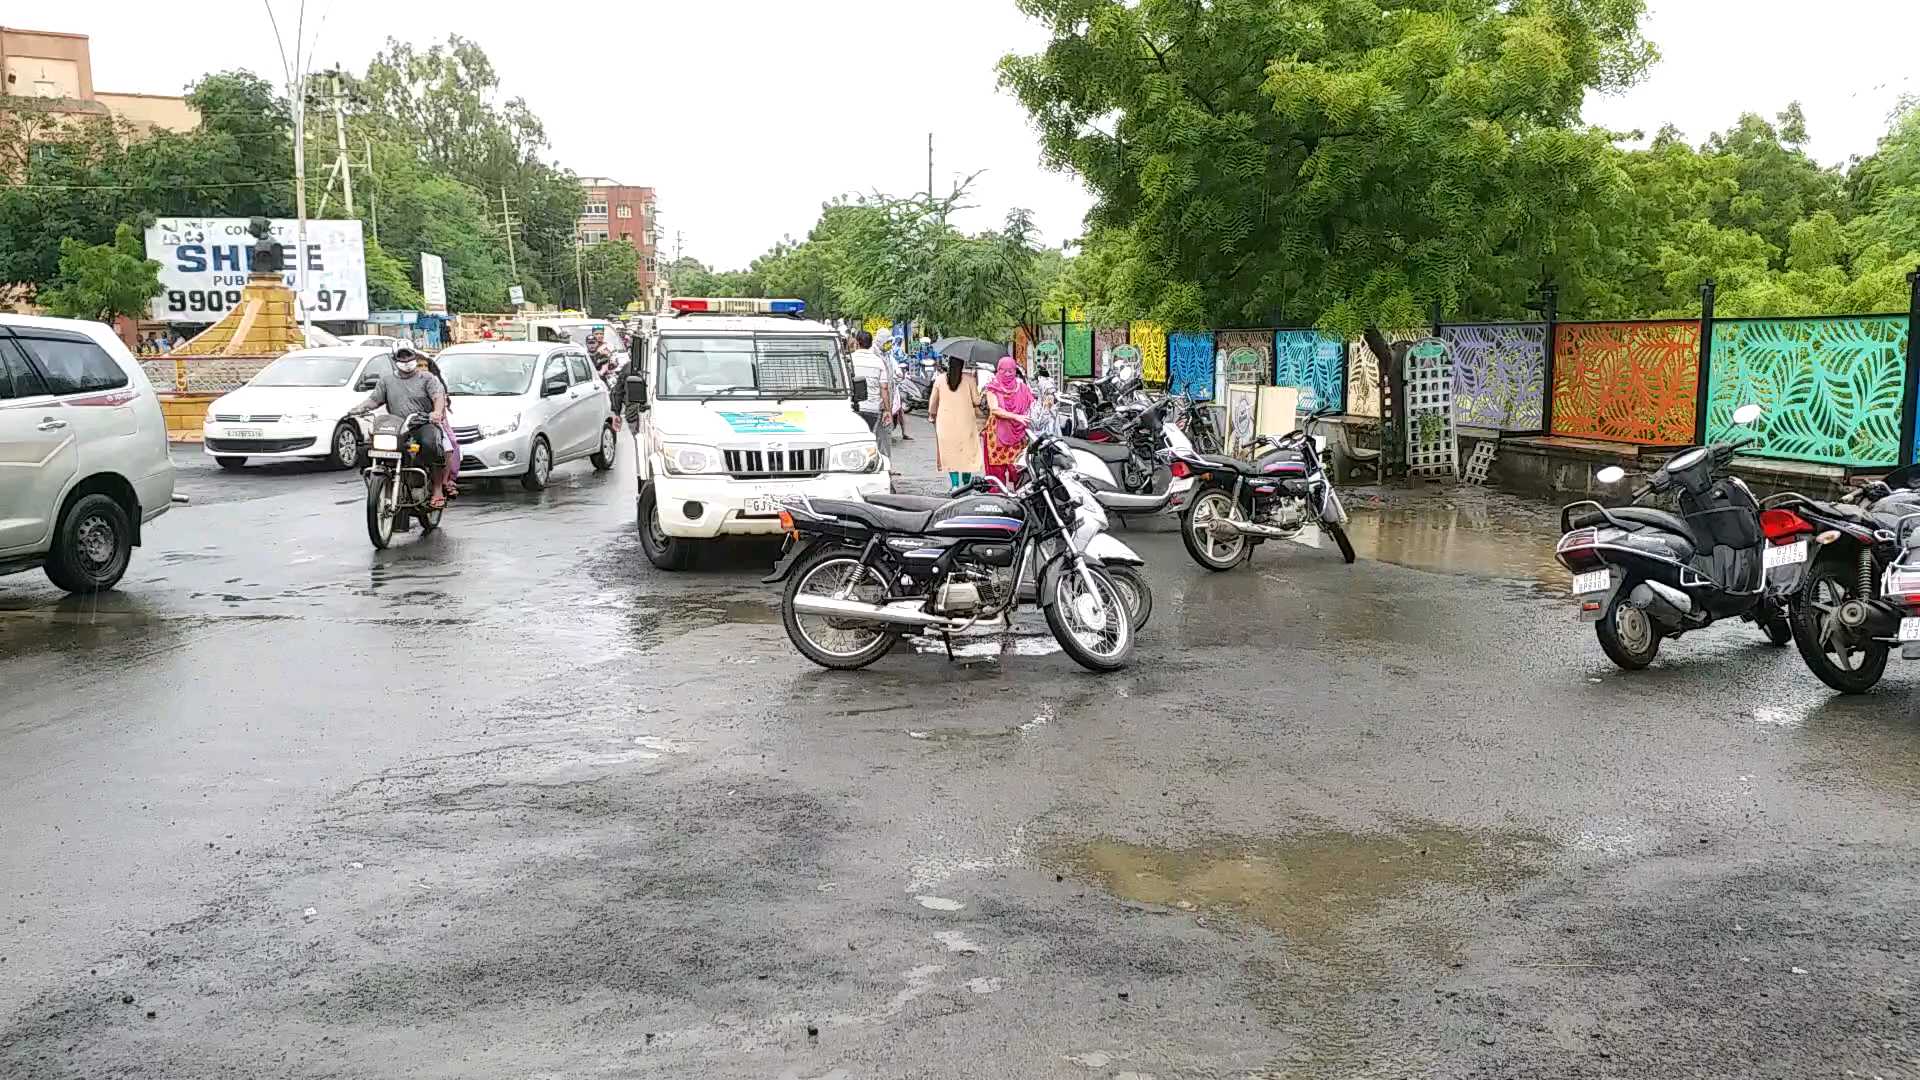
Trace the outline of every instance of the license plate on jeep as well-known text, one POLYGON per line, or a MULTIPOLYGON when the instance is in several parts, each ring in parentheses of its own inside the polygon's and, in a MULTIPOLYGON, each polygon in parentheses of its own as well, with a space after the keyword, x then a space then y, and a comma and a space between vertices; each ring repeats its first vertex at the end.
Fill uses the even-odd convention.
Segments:
POLYGON ((1574 575, 1571 592, 1575 595, 1583 595, 1606 592, 1611 588, 1611 571, 1607 568, 1574 575))
POLYGON ((743 513, 748 516, 777 516, 783 508, 779 499, 773 496, 751 496, 744 501, 743 513))

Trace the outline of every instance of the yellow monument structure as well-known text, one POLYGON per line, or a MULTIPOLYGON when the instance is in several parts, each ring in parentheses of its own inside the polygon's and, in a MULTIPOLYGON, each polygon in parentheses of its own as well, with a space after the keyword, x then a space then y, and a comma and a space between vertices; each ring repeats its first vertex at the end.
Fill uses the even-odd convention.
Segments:
POLYGON ((299 323, 295 293, 282 282, 281 244, 271 239, 270 224, 266 218, 254 218, 249 229, 256 239, 250 262, 251 273, 240 302, 219 321, 172 352, 172 356, 272 357, 306 346, 306 337, 299 323))

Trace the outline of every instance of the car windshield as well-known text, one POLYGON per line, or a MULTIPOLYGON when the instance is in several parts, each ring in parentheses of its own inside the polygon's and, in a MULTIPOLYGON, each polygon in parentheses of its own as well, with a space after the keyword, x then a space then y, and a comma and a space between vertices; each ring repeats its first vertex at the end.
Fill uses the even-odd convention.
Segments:
POLYGON ((524 393, 530 385, 539 355, 532 353, 475 352, 471 353, 443 353, 435 359, 451 396, 514 396, 524 393))
POLYGON ((845 395, 847 379, 836 341, 830 336, 762 336, 704 337, 669 336, 662 339, 661 371, 658 380, 659 396, 666 398, 697 398, 712 395, 765 398, 845 395))
POLYGON ((337 387, 346 385, 361 361, 359 356, 322 355, 294 353, 282 357, 261 370, 252 381, 252 385, 271 387, 337 387))

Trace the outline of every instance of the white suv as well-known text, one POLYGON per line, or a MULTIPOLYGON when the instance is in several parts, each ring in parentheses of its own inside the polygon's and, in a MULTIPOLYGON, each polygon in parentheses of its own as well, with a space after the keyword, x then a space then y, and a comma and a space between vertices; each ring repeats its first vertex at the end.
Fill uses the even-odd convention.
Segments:
POLYGON ((175 484, 164 419, 157 396, 129 350, 105 325, 94 322, 0 314, 0 574, 42 566, 55 585, 74 593, 111 589, 125 572, 144 525, 170 508, 175 484))

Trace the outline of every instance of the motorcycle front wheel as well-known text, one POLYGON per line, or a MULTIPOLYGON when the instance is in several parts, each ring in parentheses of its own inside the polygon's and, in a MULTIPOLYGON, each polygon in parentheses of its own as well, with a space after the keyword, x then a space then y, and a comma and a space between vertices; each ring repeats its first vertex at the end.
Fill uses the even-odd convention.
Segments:
POLYGON ((1094 672, 1106 673, 1127 667, 1135 642, 1133 621, 1122 594, 1107 571, 1091 564, 1078 569, 1070 564, 1061 571, 1053 602, 1043 608, 1049 628, 1066 653, 1080 665, 1094 672))
POLYGON ((395 514, 389 509, 387 496, 389 484, 398 482, 390 475, 374 474, 368 478, 366 516, 369 539, 376 549, 386 549, 390 545, 394 530, 395 514))

